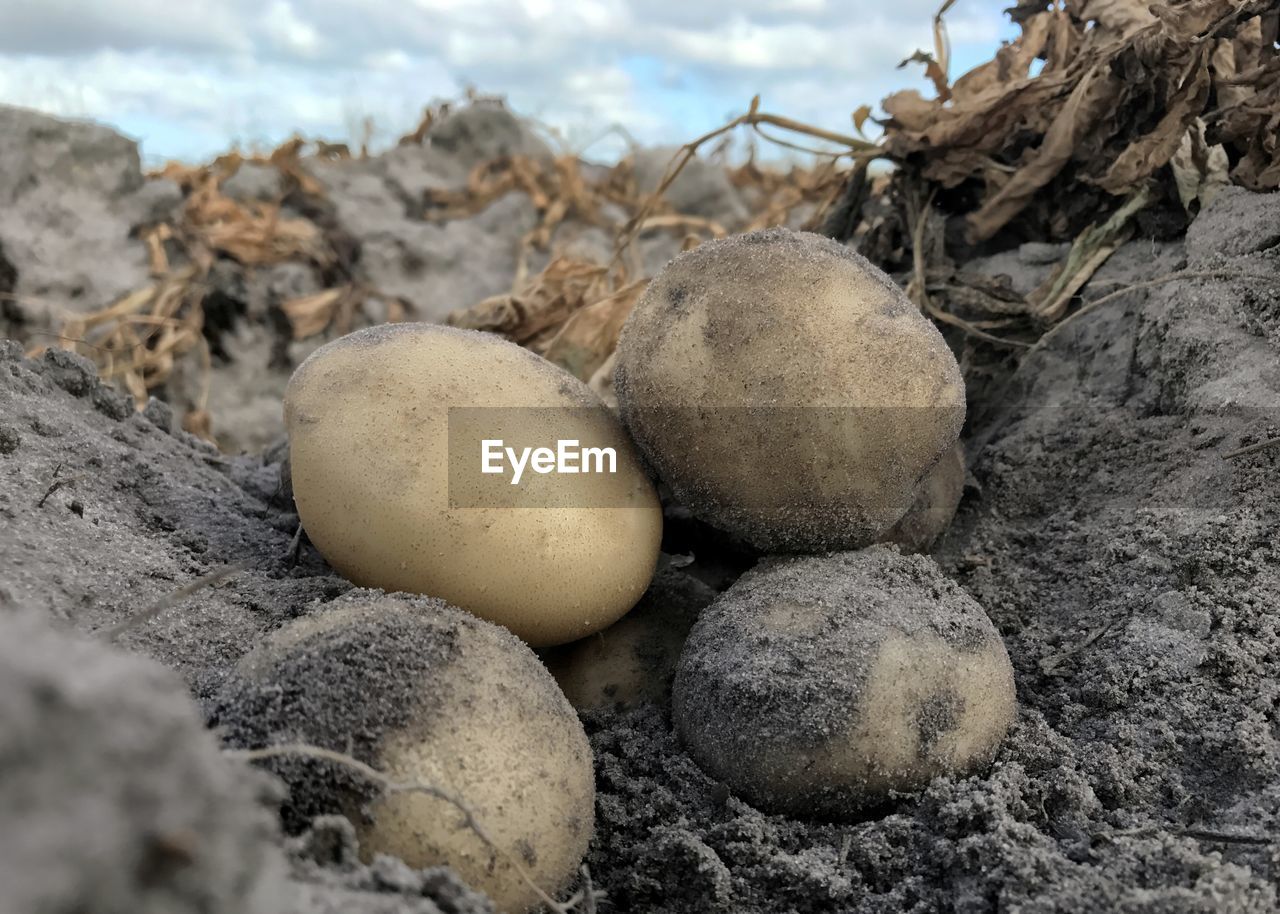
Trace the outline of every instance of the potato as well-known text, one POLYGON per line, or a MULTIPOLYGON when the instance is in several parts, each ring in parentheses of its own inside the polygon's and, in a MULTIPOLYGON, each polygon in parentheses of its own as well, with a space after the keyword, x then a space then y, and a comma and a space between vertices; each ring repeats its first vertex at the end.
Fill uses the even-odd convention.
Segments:
POLYGON ((748 573, 704 611, 687 640, 672 688, 673 721, 690 753, 706 771, 762 809, 803 817, 846 818, 889 798, 892 793, 917 789, 939 774, 968 772, 991 760, 1016 711, 1012 667, 1000 637, 980 607, 929 560, 877 545, 861 552, 782 560, 748 573))
POLYGON ((909 552, 928 552, 937 540, 949 527, 961 500, 966 472, 963 446, 958 443, 943 455, 918 486, 915 500, 904 516, 886 533, 879 538, 880 542, 897 544, 909 552))
POLYGON ((625 324, 618 347, 615 387, 622 418, 660 477, 696 515, 766 551, 828 551, 866 546, 893 525, 911 505, 917 484, 957 438, 965 415, 964 386, 956 361, 939 333, 889 278, 850 249, 817 235, 773 229, 706 243, 670 262, 648 287, 625 324))
POLYGON ((426 324, 396 324, 361 330, 320 348, 297 369, 284 395, 293 491, 301 521, 313 544, 340 573, 361 586, 434 595, 508 628, 534 647, 571 641, 607 627, 632 607, 649 583, 659 552, 662 519, 658 500, 621 425, 584 384, 539 357, 496 336, 426 324), (574 442, 613 451, 614 460, 576 461, 593 472, 542 472, 534 449, 574 442), (485 441, 499 441, 526 458, 522 470, 499 450, 499 474, 484 473, 485 441))
POLYGON ((660 704, 667 700, 672 677, 685 640, 701 609, 711 602, 716 593, 704 583, 681 571, 669 568, 660 571, 636 607, 611 627, 574 643, 544 650, 541 657, 572 705, 579 711, 634 707, 646 702, 660 704))
MULTIPOLYGON (((592 754, 580 721, 534 653, 510 633, 435 599, 354 590, 317 614, 290 622, 241 660, 219 698, 215 719, 232 745, 248 748, 299 742, 349 754, 399 783, 420 782, 443 788, 466 803, 496 844, 521 863, 542 890, 554 894, 574 877, 587 849, 595 820, 592 754)), ((281 755, 266 764, 290 786, 284 819, 289 830, 300 830, 316 815, 343 813, 354 821, 366 861, 379 852, 396 856, 415 868, 446 864, 493 899, 498 910, 512 914, 535 907, 537 897, 505 856, 495 854, 465 823, 454 805, 426 793, 382 792, 344 767, 324 760, 281 755)))

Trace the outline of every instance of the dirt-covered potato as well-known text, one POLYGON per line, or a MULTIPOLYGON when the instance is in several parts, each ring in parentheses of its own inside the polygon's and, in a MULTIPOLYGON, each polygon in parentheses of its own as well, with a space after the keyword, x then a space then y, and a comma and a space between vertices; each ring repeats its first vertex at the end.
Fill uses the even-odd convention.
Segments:
POLYGON ((961 500, 965 478, 964 447, 958 443, 943 455, 918 486, 914 502, 903 517, 885 534, 878 538, 880 542, 893 543, 910 552, 928 552, 939 538, 949 527, 961 500))
POLYGON ((686 638, 701 609, 713 600, 716 592, 696 578, 674 568, 661 570, 635 608, 609 628, 576 642, 542 651, 543 660, 572 705, 581 712, 616 707, 629 708, 646 702, 665 703, 674 671, 686 638))
POLYGON ((905 514, 924 475, 956 440, 965 415, 964 385, 956 361, 938 331, 888 277, 850 249, 814 234, 772 229, 709 242, 676 258, 652 281, 626 322, 618 347, 615 387, 622 418, 662 479, 696 515, 768 551, 826 551, 865 546, 905 514))
POLYGON ((782 560, 748 573, 704 610, 686 643, 673 686, 673 720, 684 743, 706 771, 761 808, 803 817, 842 818, 881 801, 894 792, 916 789, 938 774, 968 771, 989 761, 1017 711, 1012 668, 1000 637, 980 607, 929 560, 877 545, 861 552, 782 560))
POLYGON ((230 744, 247 749, 298 742, 351 755, 399 783, 427 783, 462 800, 503 853, 495 854, 448 801, 420 792, 384 792, 339 763, 296 756, 280 756, 265 763, 290 786, 284 821, 291 830, 302 829, 317 815, 343 813, 356 825, 363 858, 390 853, 416 868, 446 864, 493 899, 499 911, 515 914, 536 906, 537 896, 509 861, 515 858, 542 889, 553 894, 574 878, 591 838, 594 816, 594 783, 591 751, 579 719, 533 652, 508 632, 435 599, 355 590, 315 615, 303 617, 280 629, 241 661, 222 692, 214 718, 230 744))
POLYGON ((507 628, 534 646, 569 642, 608 626, 633 606, 651 580, 662 534, 660 505, 623 428, 585 384, 526 350, 492 335, 427 324, 397 324, 361 330, 320 348, 297 369, 284 395, 293 491, 301 521, 312 542, 337 570, 358 585, 437 596, 507 628))

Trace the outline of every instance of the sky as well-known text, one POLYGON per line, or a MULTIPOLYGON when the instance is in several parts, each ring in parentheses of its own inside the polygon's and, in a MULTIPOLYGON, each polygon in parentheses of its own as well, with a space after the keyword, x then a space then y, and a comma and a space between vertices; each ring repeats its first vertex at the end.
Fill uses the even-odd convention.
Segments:
MULTIPOLYGON (((414 128, 425 104, 460 96, 468 88, 506 97, 512 108, 549 126, 566 147, 600 160, 616 156, 627 136, 645 145, 681 144, 739 114, 759 92, 763 109, 848 134, 851 111, 902 87, 928 88, 921 66, 897 67, 913 51, 933 46, 931 20, 937 0, 597 0, 0 0, 0 102, 105 122, 140 141, 146 161, 206 159, 236 145, 243 149, 266 149, 296 133, 335 141, 359 138, 370 120, 374 145, 385 145, 414 128)), ((986 59, 1015 32, 1002 11, 1011 0, 958 0, 946 17, 952 45, 952 78, 986 59)))

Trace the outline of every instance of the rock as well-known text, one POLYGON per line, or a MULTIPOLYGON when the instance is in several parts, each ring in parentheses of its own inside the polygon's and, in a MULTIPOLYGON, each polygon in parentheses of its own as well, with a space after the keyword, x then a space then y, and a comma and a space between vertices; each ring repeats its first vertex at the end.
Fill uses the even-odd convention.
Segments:
POLYGON ((465 187, 468 175, 474 166, 490 160, 486 157, 475 158, 470 149, 455 155, 446 153, 435 147, 404 146, 391 149, 372 160, 398 199, 403 203, 408 214, 417 215, 422 213, 425 193, 436 191, 458 191, 465 187))
POLYGON ((1135 365, 1151 379, 1146 391, 1150 403, 1161 410, 1184 415, 1233 410, 1249 413, 1259 428, 1280 418, 1280 373, 1277 369, 1275 318, 1280 286, 1250 278, 1246 274, 1263 275, 1275 273, 1274 247, 1280 243, 1280 193, 1257 194, 1237 188, 1225 188, 1189 227, 1186 240, 1187 259, 1190 270, 1215 269, 1240 278, 1228 281, 1200 277, 1152 288, 1140 322, 1133 356, 1135 365))
POLYGON ((153 178, 148 180, 135 192, 124 200, 129 209, 133 225, 143 225, 169 221, 175 216, 184 202, 184 195, 176 183, 171 180, 163 178, 153 178))
POLYGON ((1066 243, 1025 242, 1018 249, 1018 258, 1021 263, 1033 266, 1053 265, 1057 263, 1069 253, 1071 245, 1066 243))
POLYGON ((122 196, 138 190, 144 182, 136 143, 107 127, 90 122, 58 119, 29 109, 0 105, 0 204, 10 204, 41 185, 51 184, 104 197, 122 196))
POLYGON ((425 221, 410 215, 415 206, 421 208, 422 192, 427 185, 447 186, 448 166, 429 150, 407 147, 364 162, 338 166, 319 172, 327 187, 338 221, 361 241, 361 257, 357 268, 358 276, 380 292, 407 300, 417 320, 439 321, 456 308, 466 307, 492 295, 509 291, 515 274, 521 237, 536 225, 537 215, 531 202, 525 194, 509 193, 473 216, 441 222, 425 221))
POLYGON ((1036 257, 1026 258, 1021 249, 1029 246, 1023 244, 1022 248, 1004 251, 986 257, 970 260, 965 265, 965 271, 993 278, 1006 277, 1011 288, 1020 295, 1027 296, 1050 274, 1053 262, 1036 257))
POLYGON ((381 157, 373 157, 367 160, 355 162, 318 162, 312 165, 313 173, 325 187, 326 196, 332 205, 335 218, 348 231, 360 239, 391 222, 406 218, 410 201, 403 188, 390 179, 381 157))

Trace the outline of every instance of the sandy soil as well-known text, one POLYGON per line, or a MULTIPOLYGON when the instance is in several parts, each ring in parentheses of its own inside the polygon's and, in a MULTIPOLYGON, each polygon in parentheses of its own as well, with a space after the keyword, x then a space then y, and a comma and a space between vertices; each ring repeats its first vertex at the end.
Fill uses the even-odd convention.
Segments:
MULTIPOLYGON (((588 861, 604 912, 1075 911, 1275 911, 1280 873, 1280 639, 1275 448, 1229 458, 1226 454, 1280 433, 1280 302, 1276 285, 1249 277, 1277 274, 1280 199, 1228 190, 1192 225, 1184 244, 1131 243, 1086 288, 1085 299, 1185 266, 1203 275, 1137 290, 1063 327, 1010 378, 973 380, 966 442, 970 479, 957 521, 934 551, 941 568, 983 606, 1002 634, 1015 667, 1021 714, 990 770, 972 777, 942 779, 854 822, 821 825, 760 813, 701 772, 676 741, 665 707, 586 716, 598 773, 597 832, 588 861)), ((297 519, 281 486, 278 450, 230 458, 180 431, 161 402, 137 414, 80 359, 58 351, 28 362, 17 343, 0 347, 0 644, 32 647, 0 658, 0 807, 19 810, 20 828, 0 829, 0 911, 80 910, 63 877, 30 878, 46 847, 72 841, 118 880, 96 910, 472 912, 486 905, 442 870, 414 872, 395 861, 356 863, 351 830, 330 819, 294 839, 272 838, 259 801, 271 792, 224 758, 197 725, 232 665, 268 631, 350 589, 305 543, 296 562, 287 555, 297 519), (194 840, 171 853, 152 825, 95 796, 130 796, 129 774, 146 770, 156 814, 194 840), (135 614, 230 562, 243 568, 140 621, 135 614), (13 721, 74 712, 83 725, 18 729, 13 721), (90 688, 92 703, 59 712, 56 696, 90 688), (106 780, 86 776, 85 755, 93 753, 106 780), (140 865, 161 847, 159 870, 140 865), (86 798, 71 815, 67 795, 86 798)), ((1030 251, 974 265, 1028 283, 1047 267, 1030 251)))

